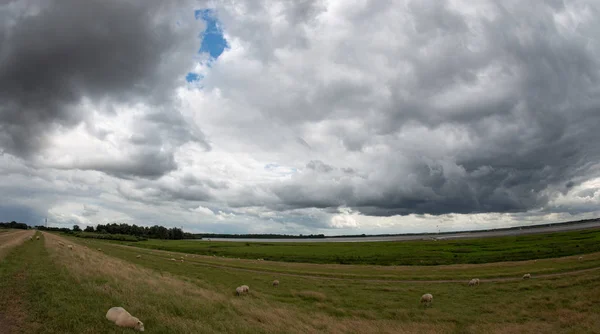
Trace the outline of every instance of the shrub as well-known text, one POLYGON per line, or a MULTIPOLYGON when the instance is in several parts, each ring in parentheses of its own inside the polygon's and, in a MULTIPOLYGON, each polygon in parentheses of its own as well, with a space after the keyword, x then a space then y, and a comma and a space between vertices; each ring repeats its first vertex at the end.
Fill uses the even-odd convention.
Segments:
POLYGON ((83 232, 73 234, 77 237, 84 238, 103 239, 107 240, 128 241, 135 242, 139 241, 143 241, 147 240, 147 238, 132 236, 134 235, 116 234, 107 234, 99 233, 83 232))

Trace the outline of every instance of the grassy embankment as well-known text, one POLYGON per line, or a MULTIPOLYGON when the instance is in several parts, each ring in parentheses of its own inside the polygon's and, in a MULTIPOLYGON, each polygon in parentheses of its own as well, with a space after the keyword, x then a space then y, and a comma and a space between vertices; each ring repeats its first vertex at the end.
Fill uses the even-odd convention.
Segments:
MULTIPOLYGON (((363 279, 330 280, 318 277, 287 276, 273 273, 207 266, 204 261, 221 261, 225 264, 251 265, 259 262, 264 267, 305 264, 241 260, 184 255, 184 262, 169 261, 171 255, 164 252, 125 247, 99 240, 68 238, 76 248, 72 251, 58 245, 59 236, 47 234, 39 241, 27 241, 16 247, 0 264, 0 324, 9 324, 15 332, 31 333, 110 333, 133 332, 118 329, 104 318, 107 308, 118 305, 124 306, 145 323, 147 333, 205 333, 224 332, 247 333, 294 333, 321 332, 354 333, 384 332, 487 333, 591 333, 600 331, 599 310, 600 276, 597 270, 574 275, 511 281, 483 282, 481 286, 469 288, 464 281, 447 283, 433 282, 401 283, 362 280, 379 276, 378 268, 390 270, 394 267, 324 265, 306 264, 317 271, 333 271, 350 278, 358 272, 363 279), (433 308, 423 308, 418 302, 420 295, 426 292, 434 294, 433 308), (233 290, 242 283, 251 286, 251 295, 240 297, 233 296, 233 290), (276 278, 282 282, 280 288, 273 288, 269 283, 276 278)), ((500 276, 515 267, 519 275, 536 265, 570 270, 600 259, 600 253, 585 255, 583 262, 573 258, 478 265, 463 265, 432 267, 396 267, 407 278, 411 270, 436 273, 441 268, 439 277, 463 278, 465 270, 475 274, 485 272, 492 276, 500 276)))

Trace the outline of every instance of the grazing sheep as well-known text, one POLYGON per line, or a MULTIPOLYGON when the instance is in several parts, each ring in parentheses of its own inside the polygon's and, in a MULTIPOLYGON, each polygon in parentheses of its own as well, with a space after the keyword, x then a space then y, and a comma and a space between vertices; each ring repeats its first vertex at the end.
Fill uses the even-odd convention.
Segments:
POLYGON ((274 287, 278 287, 279 285, 279 281, 278 280, 274 280, 272 283, 272 284, 274 287))
POLYGON ((246 285, 242 285, 241 287, 245 293, 249 293, 249 287, 246 285))
POLYGON ((98 251, 102 251, 102 249, 101 248, 97 248, 98 251))
POLYGON ((426 305, 431 305, 433 298, 432 294, 427 293, 429 294, 424 294, 421 298, 420 302, 422 303, 426 303, 426 305))
POLYGON ((578 259, 579 261, 583 260, 583 258, 581 255, 578 259))
POLYGON ((473 286, 478 285, 478 280, 476 279, 471 279, 468 284, 469 286, 473 286))
POLYGON ((131 314, 121 307, 111 307, 106 314, 106 318, 110 321, 115 323, 117 326, 121 327, 132 328, 139 331, 144 331, 144 324, 136 317, 131 316, 131 314))
POLYGON ((36 240, 39 240, 41 238, 38 236, 36 236, 36 240))
POLYGON ((241 295, 244 293, 244 289, 241 287, 237 287, 236 290, 236 295, 240 296, 241 295))
POLYGON ((66 245, 64 243, 59 241, 59 245, 64 246, 66 245))
POLYGON ((531 274, 528 273, 523 275, 523 279, 530 279, 531 278, 531 274))
POLYGON ((174 258, 169 259, 172 261, 176 261, 176 259, 174 258))
POLYGON ((73 247, 70 243, 67 247, 71 250, 73 249, 73 247))
POLYGON ((136 258, 141 258, 142 256, 141 255, 137 255, 136 258))
POLYGON ((29 238, 30 241, 33 241, 33 237, 31 235, 29 238))

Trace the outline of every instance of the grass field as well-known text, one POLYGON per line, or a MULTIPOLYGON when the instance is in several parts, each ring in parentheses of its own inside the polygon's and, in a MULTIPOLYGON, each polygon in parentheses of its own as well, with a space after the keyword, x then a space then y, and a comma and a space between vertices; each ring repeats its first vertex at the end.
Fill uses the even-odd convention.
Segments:
POLYGON ((218 258, 130 247, 100 240, 71 238, 45 233, 40 241, 31 241, 27 238, 0 262, 0 324, 0 328, 16 333, 133 333, 133 330, 119 329, 103 317, 111 306, 122 306, 141 319, 149 333, 466 333, 598 333, 600 329, 599 311, 600 285, 600 253, 586 254, 581 262, 575 257, 518 262, 405 267, 288 263, 218 258), (433 307, 424 307, 418 303, 422 293, 433 293, 433 307), (465 280, 476 276, 488 278, 479 287, 468 287, 465 280), (385 279, 411 279, 427 274, 429 281, 409 282, 392 282, 385 279), (250 295, 234 296, 235 286, 250 285, 250 295), (525 271, 534 274, 531 280, 519 279, 525 271), (71 250, 58 244, 61 240, 76 246, 71 250), (273 279, 280 279, 281 285, 276 289, 270 284, 273 279), (567 273, 586 267, 592 269, 574 274, 567 273), (557 276, 543 277, 543 272, 555 272, 557 276), (498 277, 509 277, 515 280, 503 280, 498 277), (170 261, 183 257, 183 262, 170 261))
POLYGON ((550 258, 595 252, 600 252, 600 229, 591 230, 545 234, 448 241, 359 242, 311 242, 305 243, 291 242, 287 243, 273 242, 226 242, 185 240, 179 241, 154 240, 132 243, 124 243, 132 246, 178 252, 222 256, 233 258, 262 259, 276 261, 312 263, 364 264, 385 265, 430 265, 480 263, 550 258))

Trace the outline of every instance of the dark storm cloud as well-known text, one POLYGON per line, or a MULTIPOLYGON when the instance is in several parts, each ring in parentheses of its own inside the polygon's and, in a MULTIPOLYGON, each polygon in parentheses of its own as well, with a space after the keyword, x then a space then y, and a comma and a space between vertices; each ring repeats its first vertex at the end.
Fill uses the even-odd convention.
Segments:
MULTIPOLYGON (((27 158, 46 146, 47 136, 57 129, 67 129, 87 120, 88 116, 78 104, 84 99, 109 106, 100 110, 110 114, 114 103, 128 104, 141 102, 161 112, 145 116, 145 121, 166 134, 153 134, 158 146, 166 141, 176 144, 192 140, 209 148, 200 130, 192 128, 182 119, 173 100, 173 90, 183 77, 199 44, 197 36, 202 27, 193 26, 193 13, 183 2, 169 3, 158 1, 92 1, 17 1, 9 5, 0 7, 0 96, 0 147, 4 152, 27 158)), ((175 165, 171 157, 152 166, 142 168, 140 176, 153 176, 169 170, 175 165)), ((152 154, 140 153, 147 162, 152 165, 152 154)), ((100 131, 94 134, 102 138, 107 134, 100 131)), ((108 167, 115 170, 118 176, 120 167, 108 167)))
MULTIPOLYGON (((368 135, 357 141, 355 131, 332 131, 349 150, 361 149, 376 134, 390 139, 383 141, 391 151, 388 157, 379 157, 367 166, 371 169, 366 179, 346 179, 342 183, 336 175, 329 180, 294 178, 286 184, 269 186, 281 202, 272 208, 278 209, 348 205, 370 215, 470 213, 493 212, 521 212, 540 208, 548 204, 550 192, 563 192, 573 185, 599 175, 591 169, 600 159, 600 99, 596 98, 600 87, 599 45, 584 37, 596 35, 600 27, 581 24, 576 31, 564 31, 553 15, 565 9, 560 1, 550 3, 536 2, 533 9, 510 2, 493 4, 494 18, 479 17, 474 29, 467 24, 467 18, 452 9, 437 3, 416 2, 410 6, 415 32, 409 35, 412 52, 388 54, 405 60, 410 66, 410 75, 390 79, 391 99, 386 107, 378 111, 376 117, 364 118, 363 129, 368 135), (435 148, 447 146, 446 136, 411 138, 412 147, 393 138, 413 126, 421 126, 433 132, 451 128, 468 138, 468 144, 437 154, 435 148), (395 161, 393 152, 406 156, 412 163, 394 168, 395 161), (478 48, 466 48, 473 36, 478 36, 478 48)), ((350 117, 359 115, 365 111, 359 104, 357 109, 345 104, 345 113, 350 117)), ((312 110, 327 110, 318 106, 332 105, 324 94, 312 110)), ((354 90, 350 101, 361 101, 361 93, 354 90)), ((590 1, 588 9, 597 14, 599 7, 590 1)), ((329 92, 343 92, 342 87, 329 87, 329 92)), ((341 97, 333 93, 331 100, 339 101, 341 97)), ((311 162, 307 167, 316 169, 317 164, 311 162)), ((366 96, 370 89, 366 87, 362 94, 366 96)))
POLYGON ((137 177, 152 179, 156 179, 171 171, 176 169, 177 165, 171 152, 161 151, 157 148, 146 148, 135 151, 136 152, 121 159, 105 159, 78 163, 68 166, 67 169, 95 170, 103 172, 107 174, 126 179, 137 177))
POLYGON ((44 222, 45 213, 41 210, 37 210, 36 208, 20 205, 4 204, 0 204, 0 222, 8 222, 13 221, 25 223, 31 226, 42 225, 44 222))

